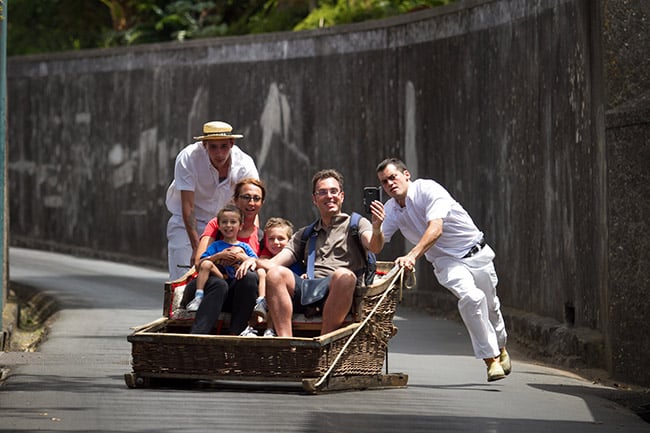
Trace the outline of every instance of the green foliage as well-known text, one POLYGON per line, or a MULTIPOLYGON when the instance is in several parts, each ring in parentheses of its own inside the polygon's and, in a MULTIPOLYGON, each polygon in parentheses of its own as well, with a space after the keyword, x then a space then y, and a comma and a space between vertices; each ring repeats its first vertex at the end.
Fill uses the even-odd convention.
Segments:
POLYGON ((232 0, 212 1, 202 1, 176 0, 164 2, 139 2, 137 13, 138 20, 131 21, 124 29, 117 29, 107 34, 105 45, 125 45, 169 41, 221 36, 247 33, 241 23, 248 20, 252 13, 256 12, 263 4, 262 0, 236 1, 232 0))
POLYGON ((319 2, 320 7, 311 12, 304 20, 294 27, 294 30, 302 30, 329 27, 336 25, 358 22, 374 19, 379 19, 431 7, 440 6, 449 3, 454 0, 333 0, 323 0, 319 2))
POLYGON ((437 6, 448 3, 454 0, 206 0, 202 1, 178 0, 13 0, 8 3, 8 55, 26 54, 86 48, 118 46, 243 34, 312 29, 387 17, 419 9, 437 6))
POLYGON ((196 4, 189 1, 175 1, 166 5, 159 5, 154 2, 138 4, 136 17, 125 26, 114 26, 114 30, 106 35, 106 45, 127 45, 177 40, 184 40, 187 34, 196 32, 201 29, 201 17, 204 10, 214 7, 214 2, 200 2, 196 4))
POLYGON ((268 0, 260 11, 256 14, 252 16, 248 24, 249 33, 263 33, 292 30, 297 25, 310 13, 308 2, 299 0, 291 2, 274 0, 268 0))
POLYGON ((110 13, 105 8, 99 7, 91 1, 85 0, 11 0, 7 5, 7 55, 24 54, 97 47, 103 33, 109 29, 111 25, 110 13))

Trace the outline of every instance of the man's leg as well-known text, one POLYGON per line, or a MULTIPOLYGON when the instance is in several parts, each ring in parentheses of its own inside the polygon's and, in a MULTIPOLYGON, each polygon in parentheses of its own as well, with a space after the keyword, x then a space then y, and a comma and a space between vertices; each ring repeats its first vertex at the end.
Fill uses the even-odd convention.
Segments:
POLYGON ((343 268, 339 268, 332 275, 329 289, 329 293, 323 308, 323 321, 321 331, 321 335, 335 330, 339 328, 345 319, 351 308, 357 281, 356 275, 348 269, 343 268))
MULTIPOLYGON (((169 280, 173 281, 178 279, 188 272, 192 253, 192 248, 181 216, 173 215, 169 220, 167 226, 168 252, 168 258, 169 280)), ((200 233, 204 230, 205 224, 197 222, 197 227, 200 233)))
POLYGON ((210 334, 216 323, 220 314, 228 292, 228 285, 226 281, 218 277, 210 276, 207 281, 204 289, 205 294, 203 299, 196 314, 195 320, 191 330, 191 334, 210 334))
POLYGON ((494 266, 493 260, 495 256, 494 252, 489 246, 485 246, 478 254, 469 259, 465 260, 467 265, 474 277, 477 287, 484 292, 486 297, 489 320, 496 334, 498 346, 500 350, 499 360, 506 375, 510 374, 512 370, 512 364, 506 348, 507 340, 507 333, 502 313, 500 309, 500 301, 497 295, 497 290, 498 278, 494 266))
POLYGON ((500 352, 495 331, 490 322, 485 293, 476 287, 472 273, 459 260, 452 258, 444 258, 436 260, 435 274, 439 282, 458 298, 458 309, 469 333, 475 355, 479 359, 490 359, 498 356, 500 352))
POLYGON ((280 266, 268 270, 266 277, 267 302, 270 314, 273 319, 273 322, 277 336, 292 337, 292 328, 291 323, 293 311, 293 306, 292 301, 295 288, 295 274, 287 268, 280 266))
POLYGON ((500 308, 500 301, 497 295, 497 288, 498 279, 493 263, 494 253, 490 247, 486 246, 468 262, 469 268, 474 277, 477 287, 485 293, 489 317, 489 320, 496 334, 499 347, 504 348, 507 342, 507 334, 503 317, 500 308))

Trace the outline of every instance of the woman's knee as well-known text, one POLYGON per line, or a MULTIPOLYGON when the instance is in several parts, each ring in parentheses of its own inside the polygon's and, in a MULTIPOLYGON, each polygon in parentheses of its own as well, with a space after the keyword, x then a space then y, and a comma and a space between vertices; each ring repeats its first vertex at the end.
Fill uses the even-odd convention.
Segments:
POLYGON ((258 275, 255 271, 250 271, 250 270, 238 281, 240 285, 251 286, 257 287, 258 283, 259 280, 258 275))
POLYGON ((211 275, 206 282, 204 289, 206 295, 209 293, 218 291, 223 293, 227 292, 228 288, 228 284, 224 279, 216 277, 211 275))

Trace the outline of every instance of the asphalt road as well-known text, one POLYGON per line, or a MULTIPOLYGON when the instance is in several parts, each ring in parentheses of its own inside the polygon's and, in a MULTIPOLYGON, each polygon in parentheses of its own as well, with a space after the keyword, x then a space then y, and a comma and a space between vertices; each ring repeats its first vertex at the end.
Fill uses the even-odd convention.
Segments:
POLYGON ((47 340, 36 353, 0 353, 0 365, 10 369, 9 377, 0 387, 0 432, 205 432, 387 432, 516 432, 521 433, 650 432, 650 425, 627 409, 606 398, 612 390, 562 371, 513 359, 513 372, 507 379, 487 384, 483 364, 473 358, 467 334, 461 324, 399 307, 395 320, 400 332, 390 343, 389 371, 409 374, 408 388, 309 395, 293 389, 274 390, 201 388, 195 389, 128 389, 122 376, 129 371, 130 345, 126 339, 131 327, 152 321, 161 315, 164 272, 101 261, 82 259, 64 255, 12 248, 10 252, 10 277, 12 281, 37 287, 59 298, 61 307, 47 340))

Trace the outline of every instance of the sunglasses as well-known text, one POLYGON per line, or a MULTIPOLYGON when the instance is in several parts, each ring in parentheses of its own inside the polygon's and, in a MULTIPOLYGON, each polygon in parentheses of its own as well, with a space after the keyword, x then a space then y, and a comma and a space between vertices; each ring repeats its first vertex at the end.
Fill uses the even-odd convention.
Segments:
POLYGON ((239 195, 238 198, 242 199, 248 202, 248 201, 252 201, 255 203, 257 203, 261 201, 262 199, 262 197, 257 195, 252 195, 247 194, 243 195, 239 195))

